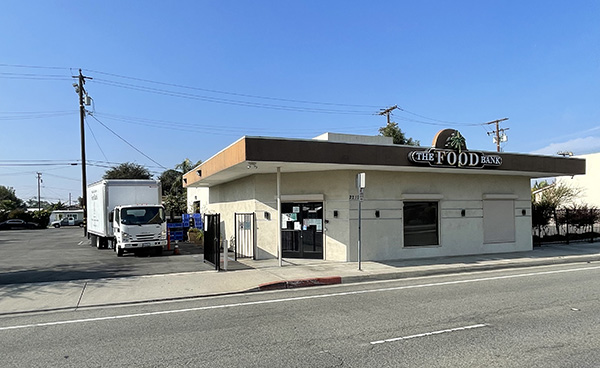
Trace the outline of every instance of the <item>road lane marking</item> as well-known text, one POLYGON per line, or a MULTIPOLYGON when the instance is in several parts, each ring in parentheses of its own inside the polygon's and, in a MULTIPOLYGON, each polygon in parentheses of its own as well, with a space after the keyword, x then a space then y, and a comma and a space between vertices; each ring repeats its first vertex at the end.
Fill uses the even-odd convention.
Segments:
POLYGON ((235 303, 211 306, 199 307, 171 310, 123 315, 82 319, 37 323, 31 324, 0 327, 0 331, 52 326, 103 321, 133 318, 191 312, 250 306, 316 299, 365 294, 423 288, 473 283, 526 277, 584 271, 595 270, 600 269, 600 266, 589 267, 537 272, 492 277, 450 281, 393 287, 352 291, 325 294, 283 298, 277 299, 235 303))
POLYGON ((463 331, 471 329, 479 328, 489 326, 486 324, 476 324, 474 325, 466 326, 449 329, 441 330, 430 332, 412 335, 381 340, 370 342, 370 344, 374 345, 397 341, 406 340, 417 338, 425 337, 452 332, 463 331))

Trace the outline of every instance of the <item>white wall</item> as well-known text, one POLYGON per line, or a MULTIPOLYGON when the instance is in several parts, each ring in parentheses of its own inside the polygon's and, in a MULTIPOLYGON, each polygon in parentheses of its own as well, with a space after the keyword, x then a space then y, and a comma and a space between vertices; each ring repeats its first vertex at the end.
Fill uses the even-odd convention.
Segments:
MULTIPOLYGON (((532 250, 531 227, 531 213, 529 179, 524 177, 481 175, 403 173, 367 172, 367 187, 363 204, 362 249, 362 258, 373 260, 398 259, 520 251, 532 250), (403 200, 439 200, 440 246, 403 247, 403 200), (498 195, 497 198, 514 197, 516 238, 515 242, 484 244, 483 211, 483 200, 486 195, 498 195), (375 218, 375 212, 379 208, 381 218, 375 218), (464 208, 465 216, 460 215, 464 208)), ((352 250, 358 239, 357 223, 358 217, 357 204, 352 202, 350 214, 350 260, 356 260, 356 252, 352 250)))
POLYGON ((577 175, 573 177, 565 176, 557 178, 557 181, 561 181, 568 185, 584 189, 580 197, 575 201, 579 204, 586 204, 589 206, 594 206, 600 208, 600 190, 597 189, 600 182, 600 153, 596 153, 587 155, 577 156, 579 158, 585 158, 586 162, 586 175, 577 175))
MULTIPOLYGON (((383 260, 532 250, 530 190, 529 178, 491 175, 405 173, 366 171, 367 183, 362 210, 362 260, 383 260), (403 200, 439 200, 439 222, 440 246, 403 247, 403 200), (515 241, 484 244, 483 206, 484 198, 514 201, 514 215, 515 241), (380 217, 376 219, 375 210, 380 212, 380 217), (460 213, 464 208, 465 216, 460 213)), ((282 173, 281 195, 307 195, 322 194, 324 198, 324 218, 325 222, 324 257, 328 260, 353 261, 357 260, 358 218, 358 202, 348 197, 357 193, 355 186, 356 171, 332 171, 309 173, 282 173), (338 218, 333 217, 334 210, 338 212, 338 218)), ((255 212, 257 221, 257 259, 276 257, 278 235, 276 205, 276 174, 260 174, 211 188, 209 210, 220 213, 223 224, 222 230, 226 239, 233 235, 233 213, 238 212, 255 212), (270 212, 271 220, 265 218, 264 212, 270 212)))
POLYGON ((209 188, 191 187, 186 188, 187 192, 187 209, 190 214, 193 210, 193 203, 196 201, 200 201, 200 205, 201 213, 205 213, 209 200, 209 188))

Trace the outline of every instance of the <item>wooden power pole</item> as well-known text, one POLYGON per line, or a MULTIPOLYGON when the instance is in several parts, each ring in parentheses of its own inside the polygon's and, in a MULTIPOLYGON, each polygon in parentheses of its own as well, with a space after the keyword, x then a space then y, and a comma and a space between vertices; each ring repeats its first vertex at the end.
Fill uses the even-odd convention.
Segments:
POLYGON ((390 116, 393 110, 397 109, 401 109, 396 105, 393 106, 386 109, 382 109, 376 114, 383 116, 383 115, 387 116, 387 123, 388 125, 391 123, 390 116))
POLYGON ((82 201, 83 213, 84 235, 85 237, 87 234, 87 216, 86 212, 87 206, 87 188, 86 165, 85 135, 84 124, 85 126, 85 108, 84 93, 87 98, 87 93, 84 88, 85 79, 93 79, 83 75, 81 69, 79 69, 79 75, 72 78, 78 78, 78 83, 73 84, 79 97, 80 117, 80 129, 81 151, 82 179, 82 201))
POLYGON ((501 136, 505 137, 504 132, 508 130, 509 130, 509 128, 505 128, 499 129, 499 124, 500 122, 508 120, 508 118, 504 118, 485 123, 484 124, 484 125, 488 125, 495 124, 496 129, 493 131, 486 133, 489 135, 495 134, 494 140, 496 144, 497 148, 497 152, 501 152, 501 148, 500 144, 501 142, 501 138, 500 133, 504 134, 501 136))

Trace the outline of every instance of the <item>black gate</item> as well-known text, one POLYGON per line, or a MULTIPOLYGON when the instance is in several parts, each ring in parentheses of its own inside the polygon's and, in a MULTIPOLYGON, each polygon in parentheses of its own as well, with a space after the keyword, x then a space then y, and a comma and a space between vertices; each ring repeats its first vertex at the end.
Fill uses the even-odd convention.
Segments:
POLYGON ((247 257, 254 258, 255 236, 255 213, 235 213, 235 219, 234 223, 235 228, 234 239, 234 244, 230 245, 234 246, 235 257, 236 261, 238 257, 247 257))
POLYGON ((206 214, 204 221, 204 261, 214 265, 216 270, 220 270, 220 214, 206 214))

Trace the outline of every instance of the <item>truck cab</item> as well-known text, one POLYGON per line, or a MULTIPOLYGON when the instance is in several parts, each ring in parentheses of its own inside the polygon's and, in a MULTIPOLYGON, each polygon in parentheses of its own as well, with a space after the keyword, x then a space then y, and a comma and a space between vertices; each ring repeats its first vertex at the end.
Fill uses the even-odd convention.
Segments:
POLYGON ((134 252, 142 250, 153 250, 160 254, 167 243, 166 236, 166 225, 165 212, 163 206, 159 205, 125 205, 123 206, 116 206, 110 215, 110 219, 114 236, 114 244, 113 248, 118 256, 122 256, 125 252, 134 252))

